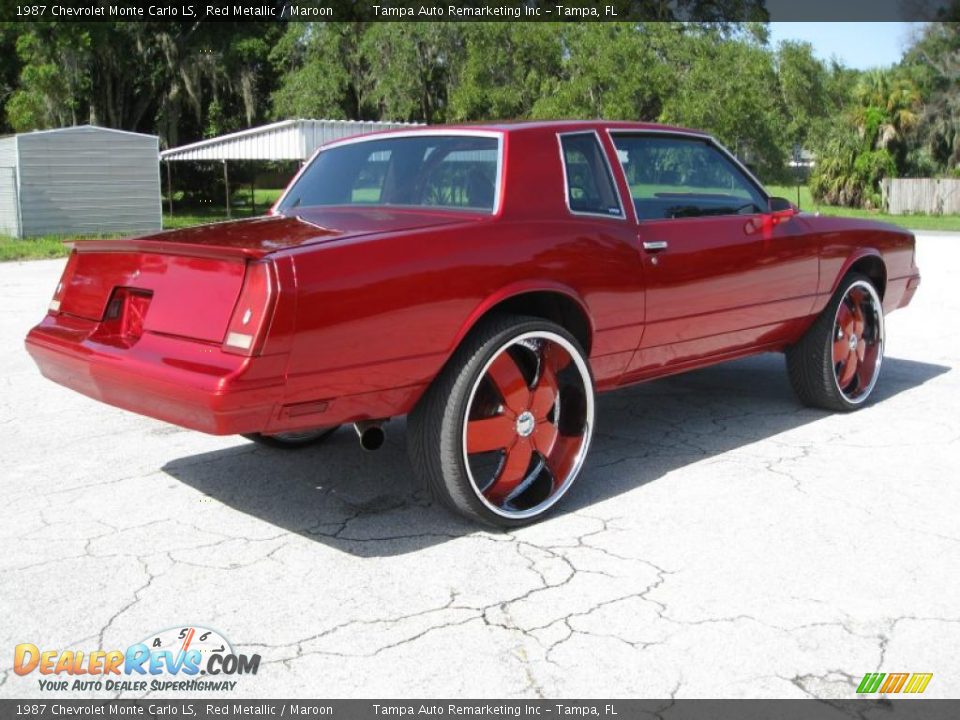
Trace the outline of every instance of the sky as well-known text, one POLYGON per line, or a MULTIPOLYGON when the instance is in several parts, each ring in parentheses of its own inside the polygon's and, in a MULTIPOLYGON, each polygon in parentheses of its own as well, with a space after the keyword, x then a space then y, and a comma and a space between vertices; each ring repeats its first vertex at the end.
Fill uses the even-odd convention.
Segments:
POLYGON ((782 40, 802 40, 812 43, 816 55, 827 62, 835 55, 845 66, 860 69, 891 65, 899 60, 912 34, 923 24, 915 22, 872 22, 866 23, 844 22, 770 22, 772 47, 782 40))

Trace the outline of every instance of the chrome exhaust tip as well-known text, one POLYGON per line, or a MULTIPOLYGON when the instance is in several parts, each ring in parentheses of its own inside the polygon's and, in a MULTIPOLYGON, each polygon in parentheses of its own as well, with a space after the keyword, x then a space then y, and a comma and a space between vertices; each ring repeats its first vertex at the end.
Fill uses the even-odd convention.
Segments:
POLYGON ((381 448, 385 440, 385 433, 382 420, 368 420, 354 423, 354 428, 358 436, 361 447, 367 451, 374 451, 381 448))

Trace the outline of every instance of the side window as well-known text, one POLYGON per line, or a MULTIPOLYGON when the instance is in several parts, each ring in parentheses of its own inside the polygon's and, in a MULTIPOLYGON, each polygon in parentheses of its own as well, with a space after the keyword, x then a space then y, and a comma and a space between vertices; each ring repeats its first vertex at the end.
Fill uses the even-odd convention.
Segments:
POLYGON ((567 204, 571 212, 616 217, 622 217, 623 213, 610 171, 597 137, 593 132, 561 135, 560 140, 566 177, 567 204))
POLYGON ((693 138, 686 138, 615 134, 613 139, 628 182, 638 219, 669 219, 706 216, 752 214, 765 211, 765 199, 759 189, 722 153, 709 142, 693 138))

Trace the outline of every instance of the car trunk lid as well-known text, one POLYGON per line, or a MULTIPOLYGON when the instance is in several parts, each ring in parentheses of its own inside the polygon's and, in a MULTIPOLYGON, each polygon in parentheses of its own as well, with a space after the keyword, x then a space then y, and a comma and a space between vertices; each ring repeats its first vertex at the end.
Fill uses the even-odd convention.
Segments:
POLYGON ((103 341, 130 344, 144 331, 173 335, 212 342, 221 342, 242 285, 246 262, 241 258, 192 257, 143 252, 100 252, 85 250, 76 253, 64 275, 56 300, 60 312, 101 323, 96 333, 103 341))
POLYGON ((119 240, 90 240, 75 244, 79 248, 100 251, 138 251, 198 257, 233 258, 260 258, 278 251, 376 233, 394 232, 450 224, 485 217, 471 213, 456 213, 409 208, 343 207, 298 208, 298 215, 294 217, 275 215, 236 221, 228 221, 119 240))
POLYGON ((100 323, 96 334, 106 342, 134 343, 141 332, 154 332, 219 343, 223 341, 249 267, 277 251, 370 234, 405 230, 464 221, 462 216, 418 210, 383 210, 376 208, 304 208, 298 217, 273 216, 207 225, 126 239, 78 241, 50 309, 100 323))

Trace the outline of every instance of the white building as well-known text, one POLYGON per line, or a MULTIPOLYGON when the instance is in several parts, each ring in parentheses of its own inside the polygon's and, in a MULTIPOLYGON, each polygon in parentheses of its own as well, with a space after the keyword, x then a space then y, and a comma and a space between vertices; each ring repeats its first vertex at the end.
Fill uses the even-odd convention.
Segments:
POLYGON ((165 150, 160 154, 163 161, 210 161, 255 160, 271 161, 292 160, 304 161, 310 157, 317 147, 329 141, 373 132, 414 127, 416 124, 357 121, 302 119, 292 119, 252 128, 165 150))
POLYGON ((230 161, 298 161, 302 164, 311 157, 318 147, 330 141, 376 132, 414 127, 417 124, 363 121, 309 119, 291 119, 243 130, 169 149, 160 153, 160 159, 165 163, 169 213, 173 213, 173 183, 170 163, 183 161, 202 162, 218 162, 222 164, 225 193, 225 209, 227 216, 231 215, 231 189, 228 165, 230 161))
POLYGON ((159 144, 158 137, 87 125, 27 133, 0 138, 0 233, 17 237, 109 233, 140 233, 160 230, 162 225, 159 168, 158 164, 159 144))

